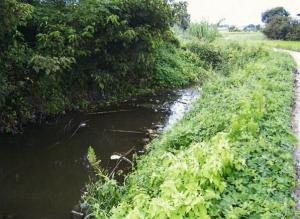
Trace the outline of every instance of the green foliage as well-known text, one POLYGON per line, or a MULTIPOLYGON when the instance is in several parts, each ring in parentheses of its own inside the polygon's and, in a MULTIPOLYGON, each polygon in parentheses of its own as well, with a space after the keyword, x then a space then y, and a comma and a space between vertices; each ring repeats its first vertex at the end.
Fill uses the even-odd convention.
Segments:
POLYGON ((269 11, 265 12, 262 16, 263 21, 267 23, 265 29, 264 27, 263 32, 268 38, 278 40, 300 40, 300 22, 289 17, 289 13, 283 8, 276 8, 269 11))
POLYGON ((199 42, 199 41, 206 42, 212 42, 217 39, 220 35, 216 27, 216 26, 211 25, 206 22, 203 22, 199 23, 191 23, 188 29, 184 30, 178 26, 175 25, 173 28, 173 31, 175 34, 184 44, 194 42, 194 41, 199 42))
POLYGON ((288 17, 290 15, 288 11, 282 7, 278 7, 271 9, 264 12, 263 11, 262 18, 262 22, 267 23, 271 22, 273 18, 278 17, 288 17))
POLYGON ((287 34, 291 31, 288 17, 274 17, 263 30, 263 32, 268 38, 273 39, 282 40, 286 40, 287 38, 287 34))
POLYGON ((216 44, 210 44, 206 42, 201 42, 194 41, 194 42, 187 44, 186 47, 192 52, 198 56, 201 61, 202 59, 205 63, 205 67, 206 69, 210 69, 210 67, 215 68, 220 67, 225 61, 225 57, 220 48, 221 47, 216 44))
POLYGON ((206 77, 207 79, 208 72, 203 68, 204 64, 203 59, 201 59, 194 54, 188 50, 184 50, 176 47, 170 44, 167 44, 160 48, 156 52, 156 64, 154 68, 154 76, 152 80, 154 87, 181 87, 186 86, 192 83, 198 82, 202 82, 206 77))
MULTIPOLYGON (((148 147, 151 151, 146 155, 138 159, 136 170, 128 176, 123 185, 115 185, 114 190, 120 191, 116 200, 104 209, 99 205, 107 199, 112 197, 113 193, 98 197, 94 197, 94 190, 90 190, 85 195, 84 200, 90 207, 91 214, 98 218, 250 218, 295 218, 295 202, 292 195, 295 185, 295 166, 293 155, 295 139, 291 130, 292 115, 294 74, 295 64, 291 57, 262 49, 240 46, 236 44, 230 44, 224 48, 227 55, 232 70, 229 75, 215 75, 214 80, 207 81, 202 88, 202 95, 188 114, 170 130, 157 139, 153 140, 148 147)), ((112 189, 105 190, 105 185, 109 182, 102 184, 96 184, 95 189, 101 186, 101 194, 112 189)))
MULTIPOLYGON (((159 160, 162 165, 157 167, 147 178, 145 182, 144 188, 153 188, 149 191, 140 188, 141 184, 131 187, 129 192, 135 194, 131 199, 122 201, 118 207, 113 209, 111 218, 204 218, 209 218, 207 209, 210 207, 210 204, 219 198, 219 194, 224 191, 225 183, 224 178, 232 169, 234 165, 234 155, 226 136, 221 134, 212 139, 210 143, 195 143, 188 148, 174 153, 166 151, 159 160)), ((153 167, 157 161, 149 159, 147 166, 153 167)))
POLYGON ((188 12, 188 4, 186 1, 182 1, 176 2, 172 1, 172 7, 175 20, 175 24, 177 24, 181 29, 185 30, 189 27, 190 23, 190 16, 188 12))
MULTIPOLYGON (((132 0, 128 1, 114 0, 103 1, 99 0, 67 1, 23 1, 29 3, 20 3, 15 0, 1 1, 0 13, 3 18, 0 22, 1 27, 0 40, 0 129, 8 132, 20 130, 24 122, 38 120, 46 115, 53 114, 83 106, 87 107, 91 101, 123 98, 158 87, 179 86, 198 79, 194 64, 185 60, 173 69, 168 70, 175 82, 164 82, 159 80, 167 80, 168 76, 160 76, 164 66, 155 66, 166 43, 179 44, 170 29, 177 18, 187 19, 186 3, 178 3, 161 0, 132 0), (188 70, 185 76, 184 70, 188 70), (156 81, 151 81, 154 77, 156 81)), ((178 56, 183 57, 185 52, 177 48, 178 56)), ((168 69, 173 66, 165 60, 168 69)))
POLYGON ((90 164, 93 168, 98 179, 97 183, 93 184, 89 184, 87 187, 87 191, 84 195, 84 198, 90 203, 94 203, 93 208, 98 210, 92 214, 96 214, 98 218, 104 218, 108 216, 107 213, 110 209, 108 208, 119 201, 120 201, 120 191, 115 180, 109 180, 109 179, 105 174, 105 173, 100 166, 100 162, 101 161, 97 160, 96 155, 92 147, 89 147, 87 157, 90 164), (102 200, 101 204, 95 200, 102 200))
POLYGON ((220 36, 218 31, 217 28, 218 27, 215 27, 206 22, 202 22, 200 23, 192 23, 189 28, 188 31, 190 35, 200 40, 211 42, 215 40, 216 38, 220 36))

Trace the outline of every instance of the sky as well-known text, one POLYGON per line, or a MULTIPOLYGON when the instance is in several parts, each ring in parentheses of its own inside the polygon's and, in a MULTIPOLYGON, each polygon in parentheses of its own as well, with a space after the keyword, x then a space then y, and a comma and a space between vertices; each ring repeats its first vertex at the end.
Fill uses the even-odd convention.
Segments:
POLYGON ((261 13, 266 10, 274 7, 281 6, 285 7, 289 11, 292 16, 296 16, 296 14, 300 13, 300 0, 187 0, 189 4, 189 13, 191 14, 191 18, 194 22, 198 21, 205 20, 211 23, 215 23, 223 18, 226 20, 221 24, 227 24, 240 26, 244 26, 251 23, 256 24, 261 24, 261 13))

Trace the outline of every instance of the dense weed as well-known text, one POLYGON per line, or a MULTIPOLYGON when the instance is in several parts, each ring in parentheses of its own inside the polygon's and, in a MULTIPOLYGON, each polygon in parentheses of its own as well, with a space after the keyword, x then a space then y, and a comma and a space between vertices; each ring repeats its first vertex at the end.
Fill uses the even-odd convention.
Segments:
POLYGON ((202 88, 202 95, 193 108, 181 121, 159 138, 154 140, 148 145, 149 153, 138 159, 138 164, 134 172, 127 177, 123 185, 119 185, 113 180, 103 179, 90 184, 83 198, 85 202, 89 207, 91 215, 97 218, 273 218, 295 218, 295 202, 292 195, 295 184, 295 175, 293 154, 295 139, 292 133, 291 123, 292 117, 294 72, 295 64, 291 57, 259 48, 243 47, 235 44, 220 47, 230 69, 228 74, 215 74, 214 79, 206 82, 202 88))

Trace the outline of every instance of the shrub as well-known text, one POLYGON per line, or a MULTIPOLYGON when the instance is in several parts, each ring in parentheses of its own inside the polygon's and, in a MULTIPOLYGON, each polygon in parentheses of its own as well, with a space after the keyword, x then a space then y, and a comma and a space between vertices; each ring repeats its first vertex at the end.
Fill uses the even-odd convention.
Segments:
POLYGON ((224 62, 225 60, 224 54, 223 54, 221 49, 220 48, 217 44, 211 44, 203 42, 199 42, 195 41, 186 45, 187 48, 192 52, 198 56, 200 60, 203 60, 205 64, 205 68, 208 69, 211 67, 214 68, 220 67, 224 62))
POLYGON ((184 50, 180 48, 177 48, 171 44, 166 44, 160 48, 156 52, 156 64, 154 67, 154 72, 152 81, 154 87, 180 87, 185 86, 189 84, 197 82, 202 81, 206 78, 207 74, 203 67, 204 65, 204 61, 194 54, 188 50, 184 50))

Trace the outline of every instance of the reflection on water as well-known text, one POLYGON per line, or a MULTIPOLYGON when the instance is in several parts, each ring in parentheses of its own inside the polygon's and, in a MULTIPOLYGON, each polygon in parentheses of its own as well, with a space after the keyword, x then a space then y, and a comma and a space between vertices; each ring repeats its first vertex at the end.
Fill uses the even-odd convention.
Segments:
POLYGON ((86 156, 88 146, 92 145, 98 157, 102 162, 103 167, 108 168, 113 165, 109 158, 115 152, 124 153, 134 146, 143 146, 144 131, 158 124, 165 124, 165 127, 169 127, 182 117, 184 113, 189 107, 190 102, 199 96, 194 88, 145 98, 144 102, 134 107, 123 106, 124 111, 100 114, 92 114, 72 113, 60 119, 38 128, 28 128, 24 135, 10 136, 0 136, 0 218, 5 217, 25 219, 61 219, 70 217, 70 210, 77 204, 89 174, 86 156), (111 130, 122 130, 137 131, 136 133, 116 132, 111 130))
POLYGON ((189 111, 192 106, 192 104, 199 96, 199 92, 197 89, 193 88, 188 88, 190 89, 179 90, 178 93, 180 95, 178 99, 171 105, 170 110, 171 113, 168 118, 165 126, 164 130, 168 129, 178 121, 181 120, 186 112, 189 111))

